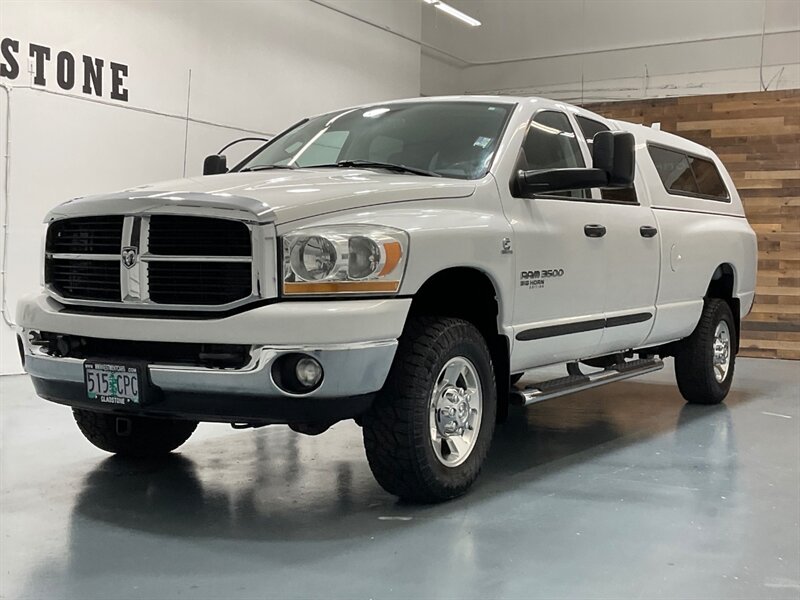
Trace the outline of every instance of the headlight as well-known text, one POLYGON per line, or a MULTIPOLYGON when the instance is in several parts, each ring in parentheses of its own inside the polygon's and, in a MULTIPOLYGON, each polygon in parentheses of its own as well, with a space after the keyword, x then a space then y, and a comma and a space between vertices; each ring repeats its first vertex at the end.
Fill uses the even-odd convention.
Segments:
POLYGON ((343 226, 315 227, 298 230, 283 236, 283 295, 312 295, 345 293, 358 294, 384 294, 397 292, 400 286, 405 265, 408 243, 407 234, 399 229, 366 225, 341 225, 343 226))

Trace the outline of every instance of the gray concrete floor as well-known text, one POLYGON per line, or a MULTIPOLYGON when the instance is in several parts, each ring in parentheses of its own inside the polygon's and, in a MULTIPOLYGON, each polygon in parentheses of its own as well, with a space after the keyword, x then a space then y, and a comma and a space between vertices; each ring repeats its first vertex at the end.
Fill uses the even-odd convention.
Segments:
POLYGON ((135 465, 106 455, 83 440, 66 409, 38 399, 23 376, 0 377, 1 447, 0 598, 459 598, 800 598, 800 364, 785 361, 739 360, 734 387, 725 405, 704 408, 684 405, 674 385, 671 366, 659 373, 513 411, 508 422, 496 430, 494 446, 481 478, 469 496, 443 505, 423 507, 404 505, 382 491, 371 477, 362 449, 360 431, 352 422, 339 424, 322 436, 309 439, 280 426, 238 432, 222 425, 202 425, 182 450, 160 465, 135 465))

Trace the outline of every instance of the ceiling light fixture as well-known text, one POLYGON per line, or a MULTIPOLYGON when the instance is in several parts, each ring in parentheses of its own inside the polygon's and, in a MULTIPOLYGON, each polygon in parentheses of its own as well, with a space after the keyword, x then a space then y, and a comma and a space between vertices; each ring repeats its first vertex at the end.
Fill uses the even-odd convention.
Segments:
POLYGON ((473 27, 480 26, 481 22, 451 6, 440 0, 423 0, 428 4, 432 5, 438 9, 452 16, 473 27))

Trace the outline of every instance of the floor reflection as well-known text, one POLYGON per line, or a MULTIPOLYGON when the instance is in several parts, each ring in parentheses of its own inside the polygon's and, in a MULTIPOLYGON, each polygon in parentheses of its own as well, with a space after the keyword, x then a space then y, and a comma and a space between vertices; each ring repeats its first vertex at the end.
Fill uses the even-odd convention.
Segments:
POLYGON ((342 422, 320 437, 304 437, 280 426, 241 432, 204 425, 180 452, 161 462, 133 462, 94 453, 52 406, 19 401, 16 414, 21 421, 35 406, 38 421, 64 426, 38 438, 7 426, 4 500, 13 518, 6 521, 4 567, 16 577, 7 597, 89 598, 228 597, 424 597, 448 595, 461 598, 516 597, 595 597, 600 589, 608 597, 680 597, 689 588, 704 597, 760 597, 766 585, 792 585, 797 580, 797 471, 786 457, 797 451, 797 389, 768 394, 763 391, 773 377, 767 364, 752 362, 754 380, 720 406, 687 406, 668 377, 628 381, 512 411, 507 422, 497 427, 493 447, 477 486, 465 497, 439 506, 415 506, 398 502, 375 484, 365 458, 357 425, 342 422), (27 468, 10 470, 23 457, 27 468))
MULTIPOLYGON (((192 563, 192 548, 223 546, 226 569, 239 568, 235 560, 291 565, 331 559, 329 542, 337 542, 337 552, 365 553, 377 536, 385 560, 389 548, 401 548, 413 530, 428 536, 435 532, 436 544, 453 550, 446 562, 491 564, 497 560, 495 546, 478 542, 495 531, 488 505, 508 503, 512 491, 526 485, 529 503, 557 495, 564 503, 578 502, 604 514, 604 503, 621 488, 660 501, 647 478, 653 478, 672 491, 665 502, 674 501, 674 488, 691 498, 698 513, 712 518, 720 508, 718 497, 732 495, 737 451, 730 414, 726 406, 699 407, 682 404, 669 385, 630 383, 512 411, 508 421, 497 428, 494 445, 478 486, 466 497, 444 505, 423 507, 401 504, 381 490, 371 477, 363 452, 358 427, 342 423, 323 436, 308 438, 282 428, 269 428, 214 437, 156 463, 109 457, 99 462, 83 479, 71 516, 64 593, 80 595, 85 582, 99 573, 123 573, 129 577, 173 576, 222 567, 192 563), (566 469, 596 469, 604 460, 611 463, 602 467, 603 484, 554 483, 566 469), (657 438, 657 459, 645 458, 646 476, 629 468, 634 462, 625 450, 657 438)), ((436 579, 440 563, 406 548, 405 562, 421 561, 415 567, 418 576, 436 579)), ((43 563, 27 591, 36 596, 39 577, 48 577, 51 567, 43 563)), ((550 551, 533 545, 529 559, 550 551)), ((572 509, 567 518, 580 521, 582 509, 572 509)), ((745 399, 733 394, 732 404, 745 399)))
POLYGON ((487 479, 501 479, 509 473, 528 471, 535 475, 535 468, 584 453, 582 460, 590 460, 600 453, 629 444, 638 443, 672 430, 679 430, 696 419, 710 418, 713 423, 723 417, 731 428, 728 407, 747 400, 747 393, 731 392, 726 403, 715 406, 693 406, 684 403, 673 385, 628 382, 521 408, 512 408, 508 421, 497 427, 492 449, 486 470, 487 479))
POLYGON ((357 536, 361 533, 350 524, 344 525, 340 519, 350 512, 368 508, 372 501, 387 505, 387 497, 371 481, 365 465, 337 459, 335 449, 327 456, 312 455, 302 459, 303 438, 294 432, 261 430, 252 433, 253 449, 235 435, 209 442, 203 450, 204 455, 213 454, 216 458, 207 462, 192 457, 191 453, 172 455, 165 460, 154 462, 131 461, 118 457, 110 457, 102 461, 85 478, 73 512, 76 517, 92 519, 121 527, 139 529, 173 536, 248 539, 295 539, 357 536), (360 471, 360 477, 354 477, 353 469, 360 471))
MULTIPOLYGON (((338 539, 369 535, 374 528, 375 514, 446 514, 448 508, 406 506, 383 492, 372 479, 360 446, 360 433, 355 426, 342 424, 331 432, 311 439, 282 428, 268 428, 211 439, 198 454, 193 447, 164 461, 149 463, 110 457, 100 462, 86 477, 73 509, 74 519, 92 519, 121 527, 150 531, 172 536, 247 539, 338 539)), ((507 422, 497 427, 492 451, 475 490, 458 502, 461 508, 502 493, 504 488, 547 475, 560 465, 596 459, 598 455, 675 430, 672 465, 687 477, 688 487, 720 494, 733 478, 735 445, 729 412, 725 405, 707 407, 680 404, 671 386, 629 383, 610 389, 513 410, 507 422)), ((732 394, 731 403, 742 401, 741 395, 732 394)))

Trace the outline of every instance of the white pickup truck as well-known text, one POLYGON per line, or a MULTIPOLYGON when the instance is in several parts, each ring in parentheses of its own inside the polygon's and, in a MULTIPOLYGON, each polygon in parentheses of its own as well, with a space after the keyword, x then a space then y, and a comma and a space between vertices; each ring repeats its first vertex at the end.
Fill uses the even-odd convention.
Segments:
POLYGON ((403 100, 346 109, 305 119, 277 136, 229 171, 221 155, 206 158, 205 175, 68 201, 47 215, 42 294, 26 297, 18 306, 20 354, 40 397, 72 407, 79 428, 90 441, 107 452, 152 457, 172 451, 188 439, 199 421, 227 422, 239 427, 286 423, 299 432, 317 434, 342 419, 354 418, 362 427, 367 459, 377 480, 388 492, 417 502, 441 501, 464 493, 475 480, 489 448, 496 422, 505 416, 509 403, 527 404, 661 369, 664 357, 674 356, 678 386, 687 402, 709 404, 723 401, 731 384, 741 321, 754 303, 757 242, 729 174, 711 150, 663 131, 606 119, 578 107, 543 99, 475 96, 403 100), (514 388, 524 370, 564 363, 565 377, 514 388))

